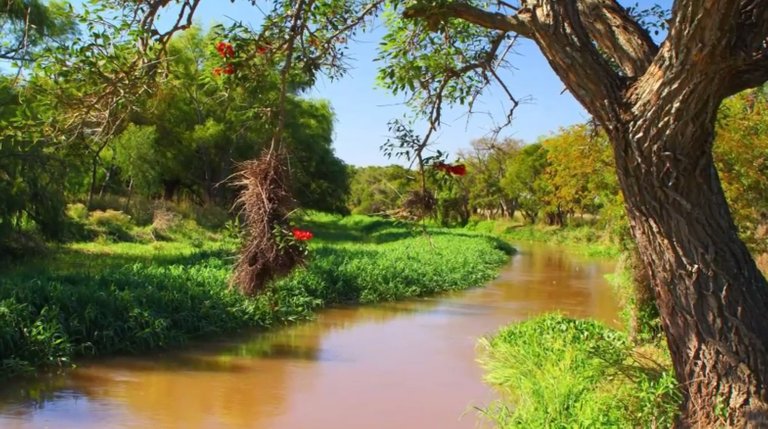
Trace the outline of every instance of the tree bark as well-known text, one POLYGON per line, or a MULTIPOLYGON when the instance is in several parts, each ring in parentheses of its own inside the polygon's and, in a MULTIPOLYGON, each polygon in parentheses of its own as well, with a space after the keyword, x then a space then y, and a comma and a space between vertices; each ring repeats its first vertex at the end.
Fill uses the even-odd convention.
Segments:
MULTIPOLYGON (((726 202, 711 156, 713 133, 704 116, 685 124, 686 128, 698 128, 697 141, 688 143, 691 152, 654 156, 670 143, 666 139, 650 140, 652 123, 646 120, 634 121, 635 135, 611 136, 615 146, 617 170, 633 235, 654 287, 655 296, 676 373, 684 395, 683 412, 680 423, 682 427, 716 427, 724 424, 734 427, 764 427, 768 422, 768 285, 738 235, 726 202)), ((673 138, 678 134, 669 129, 666 136, 673 138)))

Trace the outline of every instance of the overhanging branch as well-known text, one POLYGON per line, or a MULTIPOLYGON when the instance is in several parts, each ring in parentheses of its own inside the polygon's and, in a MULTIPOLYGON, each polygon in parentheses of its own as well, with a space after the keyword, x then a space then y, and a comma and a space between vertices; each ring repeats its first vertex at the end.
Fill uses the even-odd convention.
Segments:
MULTIPOLYGON (((625 84, 595 47, 595 43, 585 25, 579 7, 572 1, 542 0, 523 1, 523 7, 508 15, 485 10, 461 1, 451 2, 437 6, 416 4, 407 8, 403 15, 407 18, 417 18, 425 20, 430 28, 439 28, 439 24, 448 19, 460 19, 485 28, 515 33, 535 41, 555 71, 571 92, 590 112, 602 121, 618 120, 618 112, 609 106, 617 106, 625 84)), ((624 23, 623 36, 625 40, 614 43, 612 50, 633 74, 648 65, 653 53, 653 46, 643 39, 626 42, 633 37, 641 35, 636 27, 631 27, 622 9, 616 9, 610 16, 624 23)), ((597 5, 614 4, 609 0, 588 0, 597 5)))
POLYGON ((578 2, 582 21, 589 35, 606 54, 618 64, 627 77, 636 77, 642 75, 647 69, 658 52, 658 47, 653 41, 647 32, 629 15, 625 9, 614 0, 584 0, 578 2))
POLYGON ((417 18, 424 19, 428 22, 433 23, 438 23, 447 18, 457 18, 485 28, 507 32, 513 32, 526 37, 531 36, 531 30, 523 18, 516 14, 511 15, 495 12, 490 12, 463 2, 453 2, 437 7, 417 4, 406 9, 403 16, 410 19, 417 18))

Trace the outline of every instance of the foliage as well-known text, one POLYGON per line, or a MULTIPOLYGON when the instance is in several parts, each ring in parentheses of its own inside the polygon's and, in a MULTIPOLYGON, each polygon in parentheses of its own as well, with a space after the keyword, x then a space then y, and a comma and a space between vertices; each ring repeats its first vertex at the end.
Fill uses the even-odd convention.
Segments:
POLYGON ((659 341, 664 337, 658 310, 652 296, 645 296, 649 288, 646 284, 649 279, 638 279, 634 271, 638 268, 632 265, 640 262, 632 260, 631 253, 624 252, 621 256, 615 273, 606 276, 607 280, 611 283, 621 304, 621 317, 628 330, 629 337, 635 344, 641 344, 659 341))
POLYGON ((13 61, 19 64, 33 60, 35 55, 42 45, 65 42, 68 37, 76 33, 75 23, 70 9, 66 3, 58 1, 26 0, 6 0, 0 9, 0 60, 13 61))
POLYGON ((483 235, 439 229, 430 230, 430 237, 409 225, 385 219, 362 216, 344 217, 314 213, 295 221, 315 234, 309 245, 311 257, 306 267, 274 283, 257 297, 247 297, 227 287, 238 242, 220 235, 211 237, 199 229, 196 237, 172 236, 178 241, 143 243, 82 243, 69 245, 46 257, 45 264, 32 260, 13 270, 6 268, 0 277, 0 378, 32 367, 66 365, 79 356, 101 355, 111 353, 134 353, 179 343, 191 337, 232 331, 247 327, 264 328, 282 323, 306 319, 318 308, 339 303, 367 303, 431 294, 439 291, 477 286, 493 277, 511 249, 499 240, 483 235))
MULTIPOLYGON (((167 47, 166 78, 151 85, 152 93, 140 92, 114 104, 107 112, 101 112, 95 104, 89 112, 78 110, 89 94, 98 92, 105 72, 97 57, 105 53, 97 49, 108 31, 92 23, 86 37, 78 38, 70 51, 56 47, 43 51, 28 79, 17 82, 11 77, 0 76, 0 245, 22 232, 40 233, 47 239, 87 238, 81 224, 69 222, 64 214, 65 204, 83 200, 90 209, 110 209, 131 213, 141 224, 151 223, 153 209, 146 202, 157 198, 182 200, 229 209, 234 199, 233 189, 220 184, 233 174, 235 163, 255 157, 267 140, 269 107, 276 95, 277 83, 273 70, 258 67, 263 76, 252 80, 215 77, 211 72, 219 59, 214 48, 221 35, 215 30, 204 35, 196 27, 171 39, 167 47), (121 203, 100 204, 113 198, 121 203), (90 37, 100 39, 88 46, 90 37)), ((291 94, 287 125, 287 137, 294 151, 291 163, 295 196, 304 207, 344 212, 348 185, 346 165, 334 155, 331 145, 333 132, 333 112, 328 102, 301 99, 291 94)), ((114 45, 113 67, 119 68, 128 54, 122 39, 114 45)), ((86 21, 94 19, 94 15, 80 17, 86 21)))
POLYGON ((544 427, 553 428, 670 427, 676 418, 678 405, 681 399, 673 374, 662 365, 647 358, 633 350, 625 334, 608 328, 594 321, 569 319, 559 315, 546 315, 504 328, 491 338, 481 340, 482 354, 480 361, 486 372, 485 379, 502 393, 502 400, 484 413, 501 428, 519 428, 544 427))
MULTIPOLYGON (((110 145, 114 152, 113 160, 104 157, 105 167, 108 171, 112 164, 119 169, 118 179, 129 182, 145 195, 161 195, 168 200, 183 192, 188 197, 200 202, 230 205, 234 198, 226 186, 218 186, 235 172, 234 167, 238 162, 256 158, 269 139, 269 112, 279 87, 274 73, 262 67, 247 76, 241 70, 238 75, 225 78, 213 74, 216 65, 221 59, 214 48, 222 36, 217 28, 205 35, 196 27, 170 40, 169 77, 146 102, 145 111, 133 115, 132 122, 110 145)), ((292 153, 290 161, 296 197, 304 207, 343 211, 347 186, 345 165, 334 154, 331 146, 333 131, 333 111, 326 101, 303 100, 292 96, 289 105, 285 136, 292 153)))
POLYGON ((767 88, 763 88, 744 92, 726 100, 721 107, 718 119, 714 155, 717 168, 728 202, 741 236, 753 252, 760 253, 768 251, 768 246, 765 239, 765 230, 768 219, 768 183, 766 176, 768 169, 768 140, 765 136, 768 131, 768 103, 767 88))
POLYGON ((25 90, 14 87, 11 78, 0 76, 0 245, 9 234, 36 227, 45 237, 58 240, 61 236, 65 198, 65 165, 67 153, 54 153, 49 150, 50 140, 40 134, 40 130, 30 130, 23 118, 30 107, 25 102, 35 101, 26 99, 25 90))
POLYGON ((565 223, 564 216, 571 216, 577 213, 596 215, 606 206, 617 206, 619 202, 617 196, 619 192, 616 176, 613 167, 613 156, 611 147, 606 135, 593 127, 585 125, 577 125, 563 129, 542 142, 547 151, 546 182, 550 191, 543 200, 545 206, 543 211, 551 216, 561 216, 558 223, 565 223))
POLYGON ((523 148, 519 154, 508 160, 505 175, 502 180, 501 185, 512 195, 517 199, 519 209, 526 219, 533 223, 537 221, 540 211, 543 207, 544 196, 550 191, 551 186, 545 180, 544 171, 548 167, 547 154, 547 148, 540 143, 534 143, 523 148))
POLYGON ((335 156, 332 145, 334 115, 330 103, 326 101, 296 100, 295 105, 291 105, 293 113, 286 124, 288 144, 292 154, 290 161, 293 178, 293 195, 303 208, 346 214, 348 210, 346 204, 350 189, 350 180, 346 164, 335 156))
POLYGON ((403 8, 432 10, 439 1, 415 2, 392 1, 387 3, 390 7, 385 14, 385 20, 388 30, 381 43, 378 59, 388 65, 379 69, 378 83, 395 94, 404 94, 416 118, 428 120, 432 131, 441 125, 442 104, 458 104, 471 106, 485 88, 496 82, 510 96, 513 107, 517 103, 499 78, 497 72, 501 68, 508 65, 504 58, 514 45, 516 39, 508 34, 482 28, 464 20, 454 19, 401 19, 412 14, 403 8))
POLYGON ((512 138, 496 139, 484 138, 470 141, 470 150, 459 152, 459 157, 466 162, 468 172, 465 180, 469 196, 469 204, 473 212, 489 217, 513 217, 518 208, 518 202, 516 196, 510 188, 502 186, 502 181, 507 172, 508 160, 514 158, 523 147, 523 142, 512 138))
POLYGON ((96 211, 90 212, 87 222, 93 231, 97 234, 110 240, 119 241, 132 241, 132 236, 130 231, 133 227, 130 217, 121 211, 116 211, 112 210, 102 211, 96 211))
POLYGON ((403 197, 416 188, 416 182, 413 174, 403 167, 396 165, 392 165, 384 167, 373 166, 369 167, 351 167, 350 193, 348 203, 353 214, 383 214, 394 210, 400 207, 403 197))

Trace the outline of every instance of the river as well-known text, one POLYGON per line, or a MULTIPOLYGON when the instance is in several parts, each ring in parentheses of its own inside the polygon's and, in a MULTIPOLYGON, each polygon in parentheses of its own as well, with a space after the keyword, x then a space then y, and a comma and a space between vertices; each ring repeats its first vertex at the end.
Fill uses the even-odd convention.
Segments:
POLYGON ((150 428, 221 429, 225 428, 274 429, 408 429, 413 428, 470 429, 482 426, 473 407, 486 405, 495 398, 491 389, 482 383, 482 372, 475 361, 477 339, 509 323, 554 310, 577 317, 592 317, 616 326, 618 309, 613 295, 603 276, 615 267, 610 261, 580 258, 553 247, 523 244, 497 278, 484 287, 422 299, 372 306, 329 309, 321 312, 315 320, 265 333, 244 334, 188 346, 180 351, 158 353, 139 357, 115 357, 79 363, 78 368, 59 374, 6 384, 0 388, 0 427, 11 429, 50 428, 55 429, 150 428))

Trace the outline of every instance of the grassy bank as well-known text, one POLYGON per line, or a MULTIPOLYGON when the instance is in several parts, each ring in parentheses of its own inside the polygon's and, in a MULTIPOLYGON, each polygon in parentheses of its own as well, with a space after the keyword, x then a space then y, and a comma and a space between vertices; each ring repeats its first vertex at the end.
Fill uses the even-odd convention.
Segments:
POLYGON ((562 227, 538 225, 522 224, 512 220, 498 219, 500 220, 473 220, 464 228, 470 231, 492 234, 512 242, 539 242, 553 244, 561 246, 572 252, 587 256, 600 257, 617 257, 620 253, 620 248, 610 237, 608 232, 600 230, 597 226, 588 224, 562 227))
POLYGON ((134 353, 180 343, 191 337, 217 334, 245 328, 268 328, 275 325, 309 318, 319 308, 340 303, 369 303, 430 294, 441 291, 476 286, 493 278, 511 249, 499 240, 466 231, 434 229, 426 236, 405 226, 384 220, 358 216, 343 218, 315 214, 299 223, 312 229, 316 237, 310 244, 311 259, 306 267, 273 284, 265 294, 248 299, 227 287, 238 241, 221 234, 208 233, 175 237, 176 242, 110 243, 105 241, 67 245, 46 255, 3 270, 0 280, 0 378, 44 366, 61 366, 78 357, 120 353, 134 353))
POLYGON ((680 401, 675 379, 667 358, 653 347, 640 348, 634 347, 623 332, 613 330, 593 321, 568 319, 558 315, 547 315, 504 328, 491 338, 481 341, 481 363, 485 370, 485 379, 501 393, 502 399, 489 407, 483 414, 499 428, 613 428, 636 427, 671 427, 680 401))
POLYGON ((627 329, 618 331, 589 320, 575 320, 552 314, 502 328, 495 336, 481 340, 480 352, 486 380, 500 392, 502 398, 483 411, 483 416, 501 428, 603 428, 626 427, 670 427, 676 417, 681 397, 678 390, 667 348, 664 343, 656 312, 638 305, 635 289, 625 255, 609 233, 591 224, 562 227, 550 227, 538 225, 523 225, 506 220, 472 222, 467 226, 468 230, 494 234, 512 242, 540 242, 559 245, 572 252, 588 256, 616 258, 620 261, 616 273, 607 276, 622 307, 621 317, 627 329))

